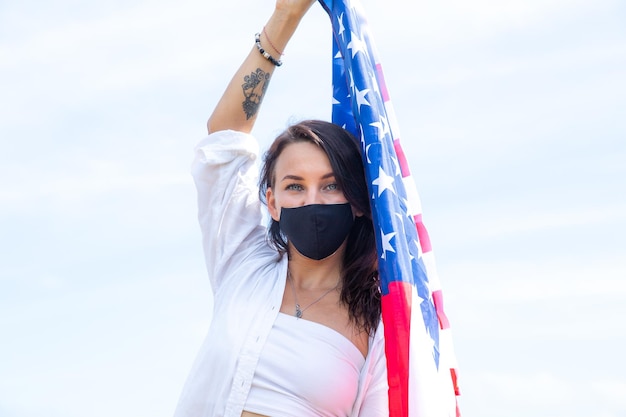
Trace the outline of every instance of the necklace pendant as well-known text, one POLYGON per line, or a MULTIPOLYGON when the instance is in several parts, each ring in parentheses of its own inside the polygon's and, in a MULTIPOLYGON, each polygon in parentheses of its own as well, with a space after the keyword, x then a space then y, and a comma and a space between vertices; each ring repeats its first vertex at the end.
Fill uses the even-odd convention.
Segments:
POLYGON ((297 304, 295 305, 296 311, 295 315, 297 318, 301 318, 303 314, 303 312, 299 304, 297 304))

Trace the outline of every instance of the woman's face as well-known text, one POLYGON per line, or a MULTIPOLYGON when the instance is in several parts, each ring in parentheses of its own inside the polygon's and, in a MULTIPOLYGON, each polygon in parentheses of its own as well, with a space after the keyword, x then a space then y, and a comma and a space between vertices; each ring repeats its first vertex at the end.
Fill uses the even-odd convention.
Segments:
POLYGON ((281 207, 290 208, 313 204, 335 204, 346 203, 347 200, 335 178, 330 162, 324 151, 317 146, 309 142, 297 142, 286 146, 276 161, 273 187, 269 188, 266 194, 269 212, 274 220, 279 221, 281 207))

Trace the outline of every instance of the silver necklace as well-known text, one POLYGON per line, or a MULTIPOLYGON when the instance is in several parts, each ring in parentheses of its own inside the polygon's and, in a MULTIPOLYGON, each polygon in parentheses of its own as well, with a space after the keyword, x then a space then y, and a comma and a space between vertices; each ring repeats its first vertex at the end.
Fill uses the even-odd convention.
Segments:
POLYGON ((323 293, 322 295, 302 309, 299 303, 297 297, 294 283, 289 270, 288 269, 287 277, 292 289, 293 296, 295 301, 295 317, 302 318, 304 311, 321 300, 327 295, 331 292, 337 289, 339 285, 339 279, 336 285, 332 288, 323 293))

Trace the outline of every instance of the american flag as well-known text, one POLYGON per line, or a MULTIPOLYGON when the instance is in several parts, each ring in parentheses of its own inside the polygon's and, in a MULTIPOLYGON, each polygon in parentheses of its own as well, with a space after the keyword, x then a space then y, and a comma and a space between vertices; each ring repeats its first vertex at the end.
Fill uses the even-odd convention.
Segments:
POLYGON ((444 312, 441 288, 428 235, 423 223, 420 200, 399 140, 399 130, 373 42, 363 10, 357 0, 319 0, 331 19, 333 30, 333 122, 344 127, 361 140, 377 239, 382 297, 382 307, 389 388, 389 417, 449 417, 460 416, 456 399, 458 394, 456 365, 448 320, 444 312))

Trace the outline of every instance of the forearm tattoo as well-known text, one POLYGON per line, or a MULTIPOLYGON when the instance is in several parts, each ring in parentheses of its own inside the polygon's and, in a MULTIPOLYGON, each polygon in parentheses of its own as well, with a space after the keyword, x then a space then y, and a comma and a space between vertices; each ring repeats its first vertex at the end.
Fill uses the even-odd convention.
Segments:
POLYGON ((244 77, 244 83, 242 84, 243 92, 245 99, 243 103, 243 110, 246 115, 247 120, 254 116, 258 110, 268 86, 270 78, 270 74, 265 72, 261 69, 257 67, 256 71, 244 77))

